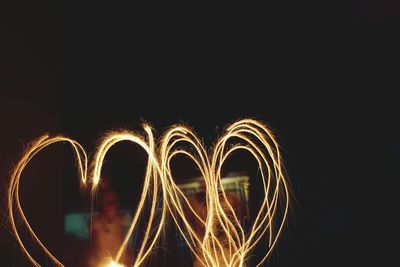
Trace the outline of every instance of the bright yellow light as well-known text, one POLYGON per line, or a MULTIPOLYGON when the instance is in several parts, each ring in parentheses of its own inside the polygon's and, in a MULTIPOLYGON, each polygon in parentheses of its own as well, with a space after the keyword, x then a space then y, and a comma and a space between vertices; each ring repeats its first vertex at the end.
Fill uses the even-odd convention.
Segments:
POLYGON ((257 244, 266 236, 268 241, 268 248, 258 266, 262 265, 271 253, 281 233, 289 209, 289 195, 288 184, 278 144, 269 128, 260 122, 250 119, 244 119, 233 123, 217 141, 212 150, 207 150, 196 135, 190 128, 178 125, 165 132, 159 143, 154 139, 151 128, 144 124, 145 136, 124 130, 107 134, 98 147, 93 159, 91 168, 92 172, 88 176, 88 158, 85 151, 79 143, 71 139, 61 136, 52 137, 44 136, 35 141, 25 152, 12 173, 8 193, 9 220, 16 238, 24 253, 34 266, 41 266, 32 256, 21 239, 16 222, 20 221, 28 230, 37 244, 57 266, 64 266, 47 248, 36 235, 29 223, 21 206, 19 195, 20 180, 23 170, 34 156, 49 145, 59 142, 66 142, 72 145, 76 158, 82 185, 87 185, 87 180, 91 181, 93 194, 100 181, 102 167, 108 150, 114 145, 123 141, 129 141, 142 147, 148 155, 148 159, 141 197, 128 231, 115 259, 106 266, 124 266, 118 263, 127 247, 130 238, 143 211, 149 208, 144 206, 149 204, 150 210, 142 243, 135 256, 134 267, 142 266, 154 248, 164 227, 167 215, 172 218, 195 257, 205 267, 243 267, 257 244), (246 231, 228 200, 221 181, 221 170, 224 163, 233 153, 240 150, 244 150, 251 154, 257 162, 263 187, 264 193, 260 208, 250 229, 246 231), (201 173, 205 186, 207 215, 205 219, 197 214, 186 197, 176 184, 171 169, 171 160, 178 154, 187 156, 194 161, 201 173), (188 212, 195 216, 204 227, 204 232, 201 236, 195 230, 188 217, 188 212), (277 210, 283 206, 282 216, 278 216, 277 210))
POLYGON ((126 267, 124 265, 117 263, 113 261, 112 261, 105 266, 106 267, 126 267))

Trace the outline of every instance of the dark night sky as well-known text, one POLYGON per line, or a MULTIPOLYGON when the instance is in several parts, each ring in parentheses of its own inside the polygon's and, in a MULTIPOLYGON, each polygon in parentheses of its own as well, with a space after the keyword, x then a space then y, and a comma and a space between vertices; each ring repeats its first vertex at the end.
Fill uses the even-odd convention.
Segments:
MULTIPOLYGON (((93 149, 99 137, 104 131, 117 128, 139 129, 142 119, 150 122, 159 133, 174 123, 183 122, 192 125, 209 146, 226 124, 242 117, 253 117, 268 123, 275 131, 284 151, 284 157, 296 199, 288 226, 269 266, 360 266, 368 262, 384 267, 391 250, 387 248, 390 235, 394 235, 391 204, 395 200, 392 183, 399 179, 400 137, 398 98, 389 91, 398 88, 398 64, 394 32, 398 27, 398 10, 394 1, 354 1, 346 6, 317 6, 309 2, 285 1, 271 6, 264 12, 260 10, 213 8, 213 12, 189 9, 185 12, 168 12, 163 8, 145 12, 118 6, 86 6, 58 5, 47 3, 2 8, 0 48, 0 115, 1 129, 0 154, 1 200, 5 200, 4 190, 9 170, 27 143, 44 132, 65 134, 78 140, 89 150, 93 149), (382 218, 388 221, 383 227, 382 218)), ((5 217, 1 212, 0 261, 2 266, 18 266, 21 257, 8 231, 5 217)), ((68 160, 68 150, 59 146, 44 156, 51 171, 35 166, 30 171, 38 176, 66 176, 66 166, 56 167, 59 161, 68 160)), ((50 210, 62 196, 53 194, 53 205, 43 194, 35 204, 50 210)), ((46 181, 26 182, 40 192, 46 181)), ((54 220, 55 230, 62 226, 62 220, 54 220)), ((53 180, 52 185, 60 190, 61 183, 53 180)), ((54 218, 62 218, 61 212, 53 214, 54 218)), ((2 201, 1 210, 6 210, 2 201)))

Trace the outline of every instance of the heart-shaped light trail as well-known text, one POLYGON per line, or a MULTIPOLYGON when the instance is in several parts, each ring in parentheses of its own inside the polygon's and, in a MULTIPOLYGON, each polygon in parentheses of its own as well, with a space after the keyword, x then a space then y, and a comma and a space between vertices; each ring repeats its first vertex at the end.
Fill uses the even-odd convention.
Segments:
POLYGON ((153 134, 150 126, 144 124, 144 129, 147 134, 148 143, 140 135, 127 131, 112 132, 106 135, 100 145, 95 157, 93 164, 93 173, 92 177, 93 185, 93 189, 95 189, 100 180, 102 168, 105 156, 110 148, 118 142, 129 141, 142 147, 148 155, 148 159, 142 193, 135 213, 128 231, 115 259, 108 265, 112 266, 118 263, 128 244, 133 231, 138 222, 140 216, 144 210, 146 201, 150 197, 150 213, 145 230, 143 239, 141 245, 135 258, 134 266, 141 266, 145 260, 150 254, 153 248, 156 243, 164 225, 166 214, 165 204, 157 206, 159 199, 164 202, 160 196, 161 191, 160 188, 160 171, 155 152, 155 144, 153 134), (161 207, 160 221, 156 221, 157 210, 161 207))
MULTIPOLYGON (((109 260, 109 266, 122 266, 118 264, 132 233, 145 206, 146 200, 150 198, 150 213, 142 244, 138 251, 134 264, 135 267, 142 266, 157 242, 164 226, 167 215, 172 218, 199 263, 204 266, 215 267, 231 267, 244 266, 253 249, 267 235, 268 248, 257 266, 262 265, 271 253, 281 233, 289 209, 289 197, 288 184, 281 158, 278 144, 268 127, 260 122, 250 119, 243 119, 230 125, 216 143, 209 154, 201 141, 190 128, 178 125, 173 127, 164 134, 158 148, 155 143, 151 128, 147 125, 143 126, 147 137, 124 130, 107 134, 100 144, 93 161, 91 177, 93 193, 99 183, 104 159, 109 149, 118 142, 129 141, 141 146, 148 153, 148 159, 141 198, 127 234, 115 258, 109 260), (238 150, 248 151, 257 161, 263 185, 264 198, 250 230, 244 229, 222 186, 221 177, 221 168, 228 157, 238 150), (196 212, 185 195, 174 182, 170 164, 172 157, 182 154, 193 160, 204 179, 207 215, 204 219, 196 212), (189 212, 204 226, 204 234, 197 233, 188 217, 189 212), (282 203, 284 208, 281 217, 277 215, 278 207, 282 203), (156 212, 161 206, 160 216, 156 216, 156 212)), ((72 139, 60 136, 51 138, 46 135, 33 143, 20 160, 12 174, 8 193, 8 206, 11 225, 17 240, 23 251, 34 266, 41 266, 30 254, 20 237, 15 221, 16 214, 21 218, 22 222, 32 235, 34 240, 52 261, 59 266, 64 266, 43 244, 30 226, 21 206, 19 196, 19 183, 22 172, 31 159, 42 149, 56 142, 67 142, 71 144, 75 153, 82 184, 87 184, 87 156, 81 145, 72 139)))
POLYGON ((9 217, 12 229, 16 238, 24 253, 34 266, 41 266, 32 256, 24 244, 17 229, 15 216, 21 219, 21 222, 31 234, 33 239, 38 245, 53 262, 59 266, 64 266, 46 247, 39 239, 29 223, 22 208, 19 195, 19 188, 21 175, 26 166, 35 155, 45 148, 55 143, 62 142, 67 142, 71 144, 75 153, 81 178, 82 184, 85 185, 87 181, 87 156, 84 150, 80 144, 73 140, 63 136, 50 137, 45 135, 33 142, 25 152, 12 173, 8 193, 8 201, 9 217))
POLYGON ((244 266, 251 252, 267 233, 268 235, 268 249, 257 266, 262 265, 271 253, 282 230, 287 214, 289 206, 289 192, 278 144, 273 135, 266 125, 251 119, 244 119, 232 124, 219 139, 209 155, 200 140, 190 128, 181 126, 176 126, 167 131, 162 139, 160 164, 161 163, 163 187, 167 206, 173 219, 188 245, 201 265, 213 267, 220 266, 244 266), (239 150, 244 150, 250 153, 257 161, 263 185, 264 198, 250 231, 246 232, 229 201, 221 183, 221 169, 228 156, 239 150), (205 220, 198 215, 184 194, 174 182, 169 161, 178 154, 182 154, 193 160, 198 168, 204 180, 206 195, 206 205, 207 215, 205 220), (188 210, 204 227, 204 234, 200 235, 196 231, 187 216, 188 210), (281 203, 284 207, 283 214, 278 222, 277 209, 281 203), (228 140, 237 140, 234 146, 227 146, 228 140), (272 227, 277 223, 277 229, 272 227))
MULTIPOLYGON (((138 253, 135 258, 134 266, 141 266, 152 250, 161 232, 166 213, 166 209, 162 209, 160 217, 161 223, 155 221, 157 200, 160 191, 159 180, 159 166, 154 155, 154 140, 151 129, 147 124, 143 127, 147 134, 147 138, 129 131, 120 131, 107 134, 99 146, 92 167, 93 171, 91 176, 92 186, 91 191, 94 194, 100 181, 101 171, 105 157, 109 149, 118 142, 129 141, 138 145, 144 149, 148 155, 148 162, 147 164, 142 195, 128 231, 119 249, 115 259, 109 259, 109 266, 120 266, 119 261, 128 244, 129 240, 141 214, 143 212, 144 204, 150 195, 151 207, 145 233, 140 247, 138 253), (148 143, 144 140, 147 139, 148 143)), ((55 143, 62 142, 67 142, 71 144, 76 156, 79 172, 81 177, 82 185, 86 186, 88 178, 88 158, 82 146, 74 140, 61 136, 52 137, 44 136, 31 144, 18 163, 11 176, 8 194, 8 200, 9 216, 12 229, 22 250, 34 266, 42 266, 33 257, 23 242, 16 224, 16 217, 21 218, 22 224, 30 233, 37 244, 54 263, 59 266, 64 266, 49 250, 38 237, 30 225, 21 205, 19 194, 19 188, 21 176, 24 169, 33 157, 43 149, 55 143)))

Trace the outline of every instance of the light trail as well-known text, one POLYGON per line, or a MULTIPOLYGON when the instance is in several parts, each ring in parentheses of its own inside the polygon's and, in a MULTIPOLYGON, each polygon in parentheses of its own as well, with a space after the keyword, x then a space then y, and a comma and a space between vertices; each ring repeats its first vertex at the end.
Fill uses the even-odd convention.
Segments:
MULTIPOLYGON (((122 266, 119 262, 128 244, 134 229, 138 227, 139 218, 144 211, 146 202, 150 202, 150 210, 142 242, 135 258, 134 267, 142 266, 153 250, 158 241, 168 215, 172 218, 194 256, 205 267, 241 267, 245 265, 255 247, 263 240, 267 239, 268 247, 257 266, 261 266, 271 253, 282 231, 289 208, 289 194, 288 183, 284 169, 278 144, 269 128, 261 122, 250 119, 242 119, 230 125, 209 152, 191 129, 182 125, 174 126, 165 133, 157 147, 150 125, 144 125, 145 136, 124 130, 108 133, 101 142, 93 158, 90 178, 92 191, 94 195, 101 178, 101 171, 106 155, 112 146, 123 141, 129 141, 141 147, 147 153, 148 158, 142 193, 128 231, 115 258, 110 260, 108 266, 122 266), (250 229, 244 229, 242 223, 223 188, 221 170, 226 160, 234 153, 241 150, 248 152, 257 161, 264 194, 259 210, 250 229), (195 210, 188 199, 175 182, 171 169, 171 160, 178 155, 183 155, 191 159, 198 168, 204 180, 205 190, 206 217, 202 218, 195 210), (189 217, 193 216, 204 226, 204 234, 197 233, 189 217), (156 217, 159 208, 161 216, 156 217), (283 204, 283 210, 278 209, 283 204)), ((33 143, 25 152, 12 173, 8 193, 8 208, 12 229, 23 252, 34 266, 41 266, 27 249, 22 240, 16 224, 16 215, 28 230, 37 244, 57 266, 64 266, 39 239, 26 218, 20 202, 19 191, 20 180, 24 169, 35 155, 43 149, 57 142, 68 142, 72 147, 75 154, 82 185, 86 185, 88 180, 88 158, 85 151, 77 141, 61 136, 52 137, 44 136, 33 143)))
POLYGON ((23 252, 34 266, 41 266, 32 256, 31 254, 25 246, 22 240, 16 225, 15 212, 18 217, 17 217, 30 233, 34 241, 57 266, 63 266, 61 262, 52 254, 40 240, 30 225, 26 217, 20 202, 19 189, 21 176, 23 171, 33 157, 43 149, 55 143, 64 142, 68 142, 72 146, 75 153, 82 184, 85 185, 87 181, 87 156, 84 150, 80 144, 73 140, 62 136, 50 137, 46 135, 41 137, 32 143, 25 152, 20 160, 12 172, 8 192, 8 207, 10 224, 16 238, 23 252))
POLYGON ((255 120, 249 119, 244 119, 230 125, 219 139, 209 155, 200 140, 190 128, 181 126, 174 127, 164 134, 161 145, 160 163, 161 163, 163 187, 167 206, 173 219, 195 257, 205 266, 213 267, 218 266, 243 266, 253 250, 266 234, 268 234, 268 249, 257 266, 262 265, 271 253, 280 235, 287 216, 289 205, 289 195, 288 184, 284 169, 278 144, 272 133, 267 126, 255 120), (222 186, 221 177, 221 169, 228 156, 240 150, 248 151, 257 161, 263 185, 264 198, 250 231, 246 232, 229 201, 222 186), (206 191, 206 203, 207 215, 204 221, 194 210, 185 195, 174 182, 170 164, 171 159, 179 154, 187 156, 195 162, 204 180, 206 191), (187 216, 188 210, 205 226, 204 235, 200 236, 196 232, 187 216), (278 222, 277 208, 282 203, 284 207, 283 214, 278 222), (230 147, 226 146, 231 139, 235 145, 230 147), (275 222, 277 229, 273 228, 275 222))
POLYGON ((117 143, 124 141, 129 141, 140 146, 147 154, 148 158, 142 194, 132 220, 131 224, 122 244, 114 260, 115 264, 119 262, 129 242, 131 236, 145 207, 145 202, 150 197, 150 213, 145 230, 144 237, 133 266, 141 266, 152 250, 158 239, 164 224, 167 210, 164 207, 164 203, 162 206, 160 222, 155 221, 157 202, 159 198, 160 188, 160 171, 156 156, 154 139, 150 126, 144 124, 144 129, 147 134, 148 143, 138 134, 127 131, 112 132, 106 135, 106 136, 100 144, 92 166, 93 170, 92 179, 93 183, 92 190, 95 190, 100 181, 101 173, 101 169, 103 165, 105 156, 110 148, 117 143))

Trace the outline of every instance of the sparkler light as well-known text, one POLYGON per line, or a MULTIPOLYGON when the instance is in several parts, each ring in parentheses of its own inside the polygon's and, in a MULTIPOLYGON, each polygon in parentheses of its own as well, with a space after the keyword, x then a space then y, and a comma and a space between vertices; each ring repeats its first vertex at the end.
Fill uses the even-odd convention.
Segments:
POLYGON ((229 126, 209 153, 196 135, 190 128, 179 125, 173 127, 164 134, 159 145, 157 146, 150 127, 144 124, 145 136, 125 130, 107 134, 100 144, 94 157, 90 174, 88 176, 88 158, 82 146, 74 140, 61 136, 52 137, 44 136, 35 141, 25 152, 12 173, 8 193, 8 201, 9 217, 12 229, 23 252, 34 266, 41 266, 34 258, 23 242, 16 223, 18 217, 21 223, 31 234, 33 239, 49 258, 58 266, 64 266, 48 249, 40 240, 30 225, 21 206, 19 194, 20 179, 24 169, 35 155, 48 146, 58 142, 67 142, 72 146, 76 159, 82 185, 86 186, 88 180, 91 181, 91 191, 94 193, 100 181, 102 167, 108 150, 118 142, 129 141, 138 145, 147 153, 148 158, 143 188, 140 200, 128 231, 115 258, 106 267, 121 266, 119 262, 127 246, 133 231, 137 226, 139 218, 143 212, 146 204, 150 203, 150 212, 141 245, 137 252, 133 266, 137 267, 142 266, 151 253, 159 238, 168 215, 172 218, 197 261, 205 267, 243 267, 252 251, 261 240, 266 240, 268 247, 257 266, 262 265, 271 253, 282 231, 289 207, 289 192, 278 144, 269 128, 260 122, 252 119, 242 119, 229 126), (250 229, 245 229, 229 200, 221 182, 221 170, 226 160, 234 153, 241 150, 246 151, 252 155, 258 164, 264 195, 258 212, 250 229), (178 155, 185 155, 195 162, 204 180, 206 201, 206 217, 202 218, 195 210, 188 199, 175 183, 171 168, 171 160, 178 155), (188 216, 194 216, 205 230, 200 234, 194 228, 188 216), (282 204, 283 210, 278 209, 282 204))
POLYGON ((117 263, 113 261, 111 261, 104 267, 126 267, 124 265, 117 263))
POLYGON ((166 132, 162 140, 160 160, 164 193, 169 212, 192 252, 203 266, 244 266, 246 260, 250 253, 261 240, 264 235, 268 235, 268 249, 262 259, 257 266, 262 265, 270 254, 275 245, 282 230, 289 206, 289 195, 288 186, 282 162, 278 144, 270 130, 263 124, 255 120, 245 119, 232 124, 218 140, 211 154, 208 154, 201 142, 191 129, 181 126, 176 126, 166 132), (250 231, 246 232, 229 201, 222 185, 221 178, 221 169, 227 158, 235 152, 241 150, 249 152, 257 161, 263 185, 264 197, 261 205, 250 231), (189 201, 175 183, 171 171, 170 162, 172 158, 180 154, 185 155, 192 159, 200 171, 203 178, 206 190, 206 203, 207 215, 205 220, 199 216, 191 206, 189 201), (195 230, 187 217, 187 208, 204 227, 204 235, 200 236, 195 230), (277 222, 277 211, 280 204, 284 207, 280 222, 277 222), (182 143, 187 144, 189 148, 181 148, 182 143), (230 140, 237 145, 227 146, 230 140))

